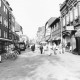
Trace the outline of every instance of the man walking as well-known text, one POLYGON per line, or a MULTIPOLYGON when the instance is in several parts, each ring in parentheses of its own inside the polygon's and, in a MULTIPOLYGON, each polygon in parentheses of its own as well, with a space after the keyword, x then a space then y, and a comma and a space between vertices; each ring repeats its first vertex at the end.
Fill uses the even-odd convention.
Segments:
POLYGON ((41 43, 40 48, 40 52, 42 55, 43 51, 43 47, 41 43))
POLYGON ((34 53, 35 50, 35 44, 31 46, 31 49, 34 53))

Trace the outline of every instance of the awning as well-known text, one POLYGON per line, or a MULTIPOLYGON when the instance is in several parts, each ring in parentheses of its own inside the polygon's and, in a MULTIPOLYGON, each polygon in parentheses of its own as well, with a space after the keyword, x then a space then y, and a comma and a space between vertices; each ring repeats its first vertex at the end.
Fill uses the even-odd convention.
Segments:
POLYGON ((12 42, 14 41, 8 39, 2 38, 0 38, 1 41, 5 41, 12 42))

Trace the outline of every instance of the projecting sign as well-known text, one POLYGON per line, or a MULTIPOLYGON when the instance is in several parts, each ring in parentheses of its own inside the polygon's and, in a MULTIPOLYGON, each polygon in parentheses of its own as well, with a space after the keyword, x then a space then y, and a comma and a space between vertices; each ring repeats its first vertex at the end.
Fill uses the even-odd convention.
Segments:
POLYGON ((74 26, 66 26, 66 30, 74 30, 74 26))

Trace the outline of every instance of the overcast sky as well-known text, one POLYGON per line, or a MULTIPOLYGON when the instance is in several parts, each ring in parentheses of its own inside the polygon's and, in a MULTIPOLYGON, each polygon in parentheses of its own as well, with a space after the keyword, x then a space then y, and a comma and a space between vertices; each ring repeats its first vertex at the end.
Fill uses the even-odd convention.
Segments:
POLYGON ((66 0, 7 0, 10 4, 11 8, 12 6, 13 12, 14 17, 15 15, 16 20, 23 28, 23 33, 25 34, 30 38, 34 38, 36 35, 36 33, 38 29, 38 27, 40 27, 44 26, 47 21, 48 20, 52 17, 59 17, 60 15, 60 13, 59 8, 60 10, 59 4, 64 2, 66 0))

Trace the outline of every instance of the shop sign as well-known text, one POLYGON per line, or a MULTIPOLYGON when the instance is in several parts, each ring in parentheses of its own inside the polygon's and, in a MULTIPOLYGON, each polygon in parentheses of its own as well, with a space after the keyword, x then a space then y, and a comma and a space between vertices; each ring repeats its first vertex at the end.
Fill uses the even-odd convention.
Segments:
POLYGON ((74 26, 66 26, 66 30, 74 30, 74 26))

